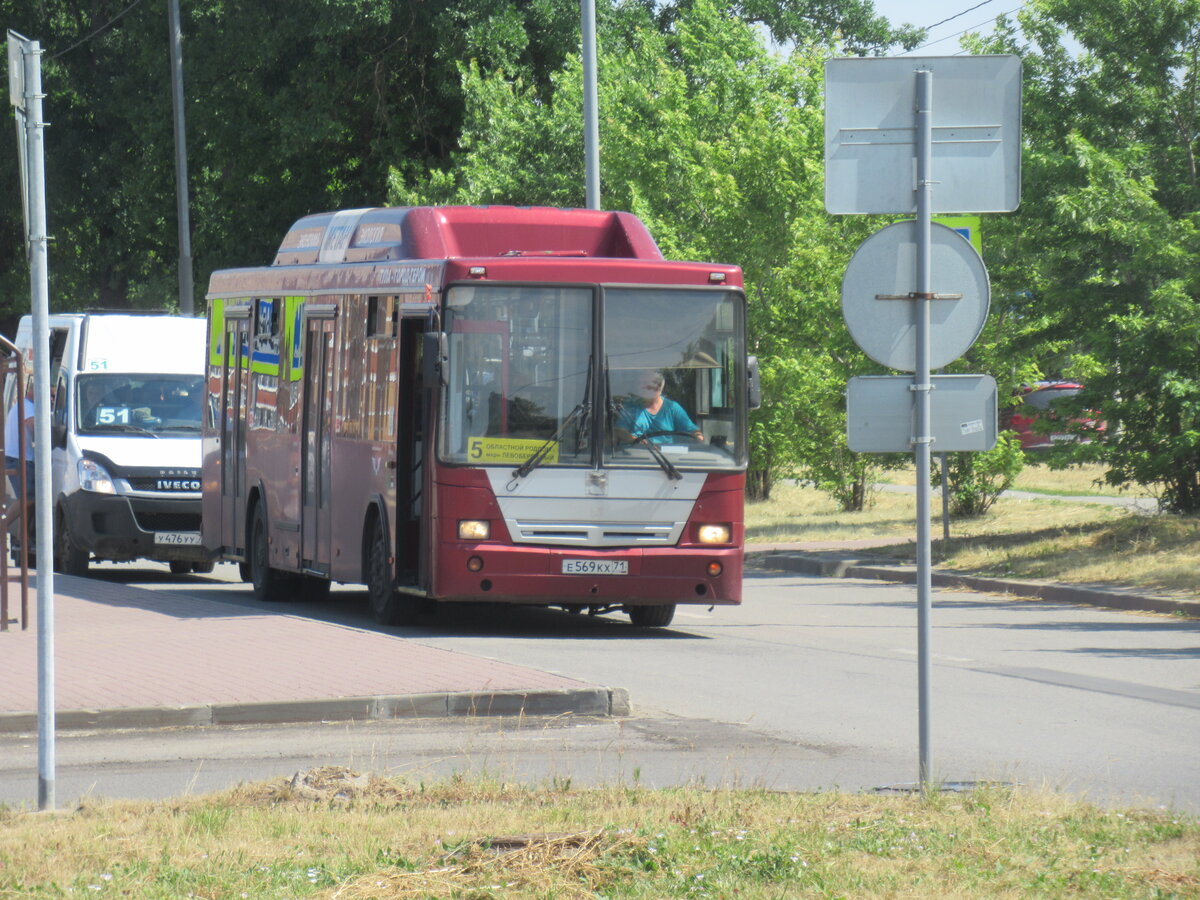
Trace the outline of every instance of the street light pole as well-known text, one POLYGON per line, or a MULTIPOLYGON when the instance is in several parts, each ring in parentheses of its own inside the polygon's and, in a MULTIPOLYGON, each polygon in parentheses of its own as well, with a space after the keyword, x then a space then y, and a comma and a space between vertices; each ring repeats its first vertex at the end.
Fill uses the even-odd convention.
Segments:
POLYGON ((176 173, 177 215, 179 250, 179 308, 181 314, 191 316, 194 311, 193 265, 190 234, 189 198, 188 187, 185 115, 182 70, 181 33, 179 7, 179 0, 168 0, 168 9, 172 82, 172 95, 174 118, 174 137, 176 153, 176 173))
POLYGON ((581 0, 582 38, 584 137, 586 206, 590 209, 600 210, 598 111, 595 0, 581 0))

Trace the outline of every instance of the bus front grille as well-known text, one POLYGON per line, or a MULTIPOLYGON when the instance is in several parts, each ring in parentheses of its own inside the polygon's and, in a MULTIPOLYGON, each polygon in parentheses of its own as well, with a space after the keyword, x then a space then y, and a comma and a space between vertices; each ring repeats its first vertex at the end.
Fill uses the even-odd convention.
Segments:
POLYGON ((683 527, 683 523, 591 523, 508 520, 510 535, 514 543, 544 544, 570 546, 605 547, 667 546, 676 544, 683 527))

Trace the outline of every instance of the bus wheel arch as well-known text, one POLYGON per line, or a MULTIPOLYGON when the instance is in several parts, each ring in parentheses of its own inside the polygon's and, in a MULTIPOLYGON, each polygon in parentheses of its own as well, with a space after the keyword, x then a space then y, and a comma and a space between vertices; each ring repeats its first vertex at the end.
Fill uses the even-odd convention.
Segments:
POLYGON ((255 599, 261 602, 276 602, 291 599, 292 578, 285 573, 270 567, 268 519, 266 512, 266 502, 258 496, 249 507, 250 511, 247 532, 247 558, 251 583, 255 599))
POLYGON ((372 614, 379 623, 385 625, 398 625, 413 624, 421 611, 420 598, 398 591, 394 574, 394 555, 385 518, 378 504, 372 504, 364 523, 363 546, 363 579, 367 587, 368 601, 372 614))

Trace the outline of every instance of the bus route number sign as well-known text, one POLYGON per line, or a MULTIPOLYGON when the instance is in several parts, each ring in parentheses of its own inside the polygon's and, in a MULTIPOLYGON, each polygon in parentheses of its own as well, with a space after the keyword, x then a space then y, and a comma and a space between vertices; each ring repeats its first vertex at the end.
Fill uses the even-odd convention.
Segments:
MULTIPOLYGON (((471 462, 488 463, 521 464, 548 442, 541 440, 474 436, 468 439, 468 458, 471 462)), ((551 465, 558 462, 559 442, 552 442, 542 462, 551 465)))

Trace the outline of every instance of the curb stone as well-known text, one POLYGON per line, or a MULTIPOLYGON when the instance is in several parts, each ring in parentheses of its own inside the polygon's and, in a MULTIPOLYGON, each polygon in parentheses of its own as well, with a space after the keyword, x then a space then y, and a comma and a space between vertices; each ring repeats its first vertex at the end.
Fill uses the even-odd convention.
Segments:
MULTIPOLYGON (((1059 584, 1032 581, 975 576, 948 571, 935 571, 930 574, 933 586, 966 588, 974 591, 1009 594, 1053 602, 1065 602, 1116 609, 1174 614, 1200 618, 1200 601, 1182 600, 1104 586, 1059 584)), ((842 556, 823 553, 748 551, 747 557, 760 561, 765 567, 815 576, 870 579, 903 583, 916 583, 916 567, 881 557, 842 556)))
MULTIPOLYGON (((57 731, 123 730, 226 725, 316 723, 328 721, 525 716, 547 717, 563 715, 628 717, 631 713, 628 691, 621 688, 587 688, 576 690, 512 691, 420 694, 272 702, 199 704, 194 706, 59 710, 54 714, 57 731)), ((39 727, 37 712, 0 712, 0 734, 36 733, 39 727)))

